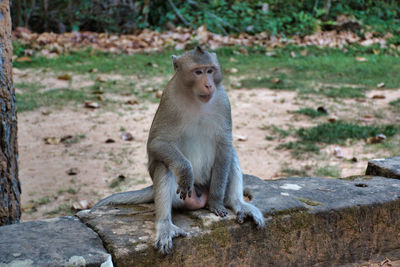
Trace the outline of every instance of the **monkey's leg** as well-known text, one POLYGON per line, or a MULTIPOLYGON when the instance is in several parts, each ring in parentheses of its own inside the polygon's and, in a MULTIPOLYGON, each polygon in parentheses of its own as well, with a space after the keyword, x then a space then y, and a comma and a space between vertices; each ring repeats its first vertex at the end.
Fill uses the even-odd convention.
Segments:
POLYGON ((228 182, 227 189, 225 197, 225 204, 233 209, 237 214, 237 219, 239 223, 243 223, 246 217, 252 217, 258 228, 263 227, 265 223, 264 218, 262 214, 258 208, 251 204, 244 201, 243 196, 243 180, 242 171, 235 151, 233 151, 234 155, 228 182))
POLYGON ((176 178, 163 164, 159 163, 155 168, 153 177, 155 209, 156 217, 155 223, 156 231, 156 236, 155 247, 163 254, 167 254, 171 252, 173 246, 172 239, 179 236, 186 236, 186 232, 172 223, 172 216, 171 218, 172 207, 183 206, 183 200, 180 199, 176 193, 177 187, 176 178))

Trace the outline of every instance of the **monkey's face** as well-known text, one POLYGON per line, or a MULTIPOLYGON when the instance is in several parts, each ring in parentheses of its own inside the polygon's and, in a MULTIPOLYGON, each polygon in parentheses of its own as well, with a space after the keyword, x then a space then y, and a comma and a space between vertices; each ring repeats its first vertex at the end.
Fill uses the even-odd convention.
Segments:
POLYGON ((215 53, 210 53, 198 47, 191 51, 190 51, 179 57, 173 57, 173 62, 177 77, 183 85, 185 92, 190 95, 191 98, 202 103, 207 103, 212 99, 215 92, 222 80, 222 77, 217 57, 215 53))

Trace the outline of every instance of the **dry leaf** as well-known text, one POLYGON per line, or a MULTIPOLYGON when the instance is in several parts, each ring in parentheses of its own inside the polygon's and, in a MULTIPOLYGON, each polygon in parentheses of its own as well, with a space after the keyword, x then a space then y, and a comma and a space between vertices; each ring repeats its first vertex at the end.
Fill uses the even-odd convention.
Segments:
POLYGON ((105 143, 115 143, 115 140, 110 138, 106 139, 105 143))
POLYGON ((128 132, 122 132, 121 135, 121 139, 125 141, 130 141, 134 140, 134 138, 132 134, 128 132))
POLYGON ((328 114, 329 113, 327 108, 323 106, 319 106, 317 109, 318 112, 328 114))
POLYGON ((282 82, 282 80, 278 78, 274 77, 275 78, 271 78, 270 81, 272 83, 277 84, 282 82))
POLYGON ((291 50, 290 55, 292 58, 296 58, 297 56, 295 52, 293 50, 292 52, 291 50))
POLYGON ((72 76, 69 74, 64 74, 59 76, 58 75, 57 79, 62 80, 63 80, 67 81, 72 80, 72 76))
POLYGON ((372 121, 374 118, 373 116, 369 115, 365 115, 361 117, 361 121, 368 122, 372 121))
POLYGON ((381 95, 374 95, 373 94, 372 99, 385 99, 386 98, 385 95, 379 94, 381 95))
POLYGON ((364 62, 368 61, 368 59, 364 57, 356 57, 355 59, 357 60, 355 61, 364 62))
POLYGON ((238 69, 236 68, 229 68, 231 69, 226 69, 226 72, 229 73, 237 73, 238 71, 238 69))
POLYGON ((340 147, 335 147, 334 149, 334 153, 335 157, 340 158, 344 158, 344 156, 340 147))
POLYGON ((41 114, 46 116, 51 114, 51 111, 44 110, 46 111, 42 111, 41 114))
POLYGON ((24 57, 20 57, 15 60, 18 62, 31 62, 31 58, 30 57, 22 56, 24 57))
POLYGON ((83 200, 79 201, 73 202, 72 206, 73 210, 78 211, 84 210, 89 208, 89 204, 87 200, 83 200))
POLYGON ((334 123, 338 120, 337 119, 336 117, 330 117, 329 119, 328 117, 328 122, 333 123, 334 123))
POLYGON ((247 136, 245 136, 233 134, 233 138, 238 141, 247 141, 248 137, 247 139, 247 136))
POLYGON ((100 106, 98 103, 90 101, 86 101, 84 104, 84 107, 88 108, 95 109, 99 108, 100 106))
POLYGON ((71 168, 66 171, 67 174, 71 176, 76 175, 79 173, 79 169, 75 167, 71 168))
POLYGON ((377 88, 381 88, 385 87, 385 83, 384 82, 380 82, 382 83, 377 84, 377 88))
POLYGON ((96 68, 92 68, 94 69, 90 69, 89 72, 92 73, 97 73, 98 71, 98 69, 96 68))
POLYGON ((47 144, 54 145, 59 143, 60 141, 60 139, 55 137, 45 137, 44 140, 45 144, 47 144))
POLYGON ((63 143, 70 139, 74 138, 73 137, 72 135, 68 135, 61 137, 60 142, 63 143))
POLYGON ((155 95, 155 97, 160 99, 162 97, 163 91, 159 90, 158 90, 155 95))
POLYGON ((139 104, 139 101, 136 99, 131 99, 127 101, 126 100, 125 104, 134 105, 139 104))
POLYGON ((104 102, 104 99, 102 95, 97 95, 97 99, 101 102, 104 102))
POLYGON ((387 137, 383 134, 380 134, 376 135, 377 136, 367 138, 366 143, 369 144, 374 144, 383 142, 386 138, 387 137))
POLYGON ((96 79, 96 81, 100 82, 104 82, 103 83, 107 81, 107 79, 102 76, 98 76, 96 79))

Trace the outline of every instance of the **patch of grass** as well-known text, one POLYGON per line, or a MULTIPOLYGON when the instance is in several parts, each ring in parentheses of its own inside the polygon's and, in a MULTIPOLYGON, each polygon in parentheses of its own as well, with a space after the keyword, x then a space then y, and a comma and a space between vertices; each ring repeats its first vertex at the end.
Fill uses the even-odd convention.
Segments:
POLYGON ((46 196, 44 197, 43 197, 35 201, 35 204, 38 205, 44 205, 48 203, 50 203, 51 200, 50 197, 46 196))
POLYGON ((302 170, 289 168, 285 168, 281 170, 282 173, 289 176, 293 176, 306 177, 308 176, 308 174, 306 170, 302 170))
POLYGON ((342 86, 344 87, 325 87, 318 89, 306 89, 300 90, 300 93, 305 94, 315 94, 322 95, 333 98, 364 98, 365 94, 366 88, 354 87, 342 86))
POLYGON ((400 98, 399 98, 395 100, 390 102, 389 104, 394 107, 397 108, 399 108, 400 110, 400 98))
POLYGON ((289 142, 278 145, 276 149, 287 149, 291 150, 292 155, 297 158, 301 158, 304 154, 311 153, 317 153, 317 155, 320 151, 319 147, 314 143, 310 142, 304 142, 299 141, 295 142, 289 142))
POLYGON ((312 108, 301 108, 294 113, 301 114, 308 116, 312 118, 315 118, 321 116, 325 116, 328 114, 323 112, 322 112, 312 108))
POLYGON ((44 88, 44 86, 38 83, 29 83, 23 82, 21 83, 15 83, 14 86, 15 88, 20 90, 23 91, 33 92, 44 88))
POLYGON ((86 92, 79 90, 73 90, 66 88, 62 88, 60 89, 55 89, 44 92, 28 92, 16 95, 16 100, 17 108, 19 112, 24 111, 28 111, 33 110, 39 108, 43 106, 60 106, 64 105, 69 102, 81 103, 85 100, 95 99, 94 97, 86 94, 86 92))
POLYGON ((62 204, 57 208, 53 210, 49 211, 43 213, 43 216, 53 216, 62 214, 64 216, 70 216, 75 214, 75 213, 68 204, 62 204))
POLYGON ((314 175, 318 176, 327 177, 334 177, 336 178, 341 176, 341 169, 337 166, 332 166, 328 165, 326 166, 317 168, 314 172, 314 175))
POLYGON ((286 75, 280 75, 280 77, 264 77, 250 78, 246 78, 241 80, 242 87, 250 89, 255 88, 261 88, 278 89, 293 90, 303 85, 298 83, 297 83, 286 78, 286 75))
POLYGON ((339 121, 334 123, 323 123, 311 128, 302 128, 297 131, 297 136, 302 140, 306 142, 318 142, 330 144, 337 143, 342 143, 348 139, 362 139, 377 135, 382 133, 388 137, 395 135, 398 131, 397 127, 393 125, 379 126, 363 126, 339 121))

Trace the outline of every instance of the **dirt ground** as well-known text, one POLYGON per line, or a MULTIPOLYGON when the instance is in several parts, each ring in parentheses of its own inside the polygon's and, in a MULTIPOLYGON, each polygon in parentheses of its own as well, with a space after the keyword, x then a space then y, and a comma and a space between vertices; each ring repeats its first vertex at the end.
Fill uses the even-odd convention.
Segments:
MULTIPOLYGON (((134 105, 125 105, 130 96, 103 95, 107 98, 114 98, 118 103, 110 108, 87 109, 83 104, 70 104, 60 108, 45 107, 34 111, 18 113, 19 127, 19 175, 22 185, 22 201, 23 211, 22 220, 26 221, 69 214, 74 212, 71 208, 87 208, 111 193, 139 189, 152 183, 146 169, 147 160, 145 147, 148 133, 157 105, 148 101, 141 101, 134 105), (133 140, 127 141, 122 138, 123 131, 132 134, 133 140)), ((400 118, 388 110, 389 102, 400 97, 400 89, 369 91, 365 101, 360 103, 357 99, 337 100, 319 96, 301 97, 296 92, 261 89, 243 89, 228 90, 232 108, 234 142, 244 173, 252 174, 264 179, 275 179, 287 176, 282 170, 287 169, 305 170, 310 176, 318 168, 333 166, 339 170, 341 176, 359 175, 364 173, 369 159, 391 155, 388 151, 372 149, 364 141, 348 142, 344 145, 329 145, 324 147, 319 155, 305 155, 301 158, 296 158, 287 150, 276 150, 278 145, 295 139, 291 136, 267 140, 266 136, 277 135, 271 129, 272 125, 287 130, 313 126, 320 122, 325 122, 330 118, 359 120, 367 115, 368 120, 360 123, 365 125, 379 123, 400 123, 400 118), (317 107, 322 105, 327 107, 330 112, 328 117, 312 119, 304 115, 292 113, 302 107, 317 107), (335 150, 339 148, 343 155, 342 159, 335 156, 335 150), (385 95, 385 99, 372 99, 375 94, 385 95), (353 157, 357 157, 357 162, 350 161, 353 157)), ((27 81, 40 81, 50 87, 63 87, 58 83, 69 83, 55 79, 45 81, 35 72, 17 70, 14 74, 15 83, 27 81)), ((76 88, 90 84, 84 77, 77 77, 73 83, 76 88)), ((116 75, 106 78, 119 79, 116 75)))

